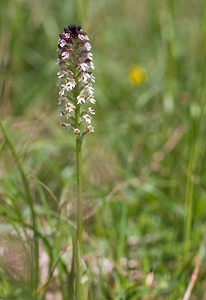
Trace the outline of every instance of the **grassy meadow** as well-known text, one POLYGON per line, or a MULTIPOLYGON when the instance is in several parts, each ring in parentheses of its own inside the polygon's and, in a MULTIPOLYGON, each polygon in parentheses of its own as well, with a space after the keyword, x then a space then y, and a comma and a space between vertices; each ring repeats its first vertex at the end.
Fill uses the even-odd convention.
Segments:
POLYGON ((57 103, 58 96, 56 68, 58 36, 68 24, 81 24, 90 37, 94 58, 96 82, 94 86, 96 99, 95 134, 87 137, 83 147, 84 205, 84 232, 83 236, 84 258, 90 271, 89 300, 206 300, 206 151, 206 2, 202 0, 72 0, 34 0, 0 0, 0 207, 0 299, 5 300, 68 300, 69 282, 69 271, 71 267, 72 235, 75 225, 76 186, 75 137, 59 125, 59 109, 57 103))

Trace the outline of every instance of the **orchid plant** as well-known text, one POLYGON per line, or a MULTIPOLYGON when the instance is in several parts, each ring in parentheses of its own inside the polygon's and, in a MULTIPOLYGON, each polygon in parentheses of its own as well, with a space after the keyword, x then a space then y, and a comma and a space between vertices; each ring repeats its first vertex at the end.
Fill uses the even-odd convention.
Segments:
POLYGON ((76 233, 73 244, 73 260, 70 281, 70 287, 69 289, 70 299, 81 300, 86 300, 88 297, 88 273, 82 257, 82 143, 86 135, 94 132, 94 127, 91 125, 92 117, 95 113, 91 105, 95 104, 94 90, 91 83, 96 81, 93 74, 90 70, 95 68, 92 59, 91 46, 87 34, 82 31, 82 27, 74 24, 64 28, 64 32, 59 35, 58 47, 57 51, 59 52, 57 61, 58 71, 58 80, 57 85, 59 88, 59 94, 58 103, 62 108, 60 115, 61 119, 61 125, 76 136, 76 152, 77 190, 76 233))

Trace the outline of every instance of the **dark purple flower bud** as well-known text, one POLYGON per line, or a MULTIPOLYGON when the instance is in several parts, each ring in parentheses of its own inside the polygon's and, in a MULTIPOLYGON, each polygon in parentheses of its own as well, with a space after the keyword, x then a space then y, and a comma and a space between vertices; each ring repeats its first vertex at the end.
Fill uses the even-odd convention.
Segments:
POLYGON ((66 39, 66 42, 69 44, 73 44, 73 42, 71 38, 67 38, 69 39, 66 39))
POLYGON ((78 34, 82 31, 80 31, 82 27, 80 26, 75 25, 77 24, 73 24, 68 26, 69 30, 70 33, 73 38, 77 39, 78 38, 78 34))
POLYGON ((68 27, 71 32, 75 31, 73 32, 77 31, 79 26, 76 25, 76 24, 72 24, 68 26, 68 27))
POLYGON ((65 33, 69 33, 70 32, 68 28, 66 27, 64 27, 64 29, 65 33))
POLYGON ((65 39, 65 34, 59 34, 60 39, 65 39))

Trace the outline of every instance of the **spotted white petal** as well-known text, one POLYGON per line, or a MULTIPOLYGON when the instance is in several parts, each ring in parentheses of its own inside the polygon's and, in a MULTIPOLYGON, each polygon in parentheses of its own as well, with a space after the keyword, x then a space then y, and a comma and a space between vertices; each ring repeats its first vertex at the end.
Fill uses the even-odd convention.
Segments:
POLYGON ((89 67, 88 64, 84 63, 81 63, 80 66, 83 71, 87 71, 89 67))
POLYGON ((91 69, 95 69, 95 67, 92 61, 91 61, 89 65, 91 68, 91 69))
POLYGON ((90 114, 96 115, 95 114, 95 112, 92 107, 88 107, 87 109, 87 113, 90 114))
POLYGON ((60 46, 63 47, 66 45, 66 41, 62 39, 61 41, 60 39, 60 46))
POLYGON ((95 104, 96 102, 96 100, 91 96, 90 95, 87 99, 90 103, 95 104))
POLYGON ((89 51, 91 50, 91 46, 89 42, 86 42, 85 45, 86 50, 89 51))
POLYGON ((94 127, 90 125, 88 126, 87 127, 86 131, 90 133, 94 133, 94 127))
POLYGON ((80 94, 77 98, 77 104, 81 104, 85 103, 85 96, 82 94, 80 94))
POLYGON ((81 82, 82 80, 85 84, 89 78, 90 80, 90 74, 88 73, 83 73, 81 78, 81 82))
POLYGON ((90 115, 86 114, 85 115, 84 113, 83 118, 87 123, 91 124, 91 121, 92 117, 90 115))
POLYGON ((80 130, 77 128, 76 127, 73 131, 73 133, 78 134, 80 134, 80 130))
POLYGON ((90 52, 88 52, 87 57, 88 58, 91 60, 93 60, 93 54, 90 52))
POLYGON ((67 52, 63 52, 62 55, 62 59, 64 60, 69 58, 70 54, 67 52))
POLYGON ((85 38, 85 36, 81 34, 78 34, 78 37, 80 40, 84 40, 85 38))
POLYGON ((75 107, 76 108, 72 103, 68 102, 67 104, 66 102, 65 108, 66 106, 66 110, 68 110, 70 112, 74 111, 75 107))

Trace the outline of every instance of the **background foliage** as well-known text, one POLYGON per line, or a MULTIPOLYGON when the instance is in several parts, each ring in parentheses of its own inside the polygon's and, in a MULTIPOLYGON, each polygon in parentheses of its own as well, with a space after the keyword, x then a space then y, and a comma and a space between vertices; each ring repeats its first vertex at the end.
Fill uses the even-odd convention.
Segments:
POLYGON ((67 299, 68 287, 68 272, 71 262, 71 236, 73 229, 75 198, 75 172, 74 137, 58 125, 56 60, 58 35, 66 25, 74 23, 82 24, 90 37, 94 56, 96 81, 95 92, 97 102, 96 113, 96 135, 88 137, 84 147, 85 232, 84 236, 86 259, 91 275, 90 299, 116 300, 143 299, 182 299, 190 280, 197 256, 201 261, 201 266, 191 299, 206 299, 205 286, 205 237, 206 189, 205 162, 206 44, 206 4, 204 0, 167 0, 163 1, 107 0, 95 1, 47 0, 1 0, 0 5, 0 112, 3 125, 0 135, 0 209, 1 213, 0 232, 0 250, 1 254, 0 275, 0 298, 5 299, 67 299), (34 252, 33 231, 37 235, 39 254, 34 252), (37 275, 37 259, 39 255, 41 279, 37 275), (33 209, 35 223, 29 221, 33 209))

